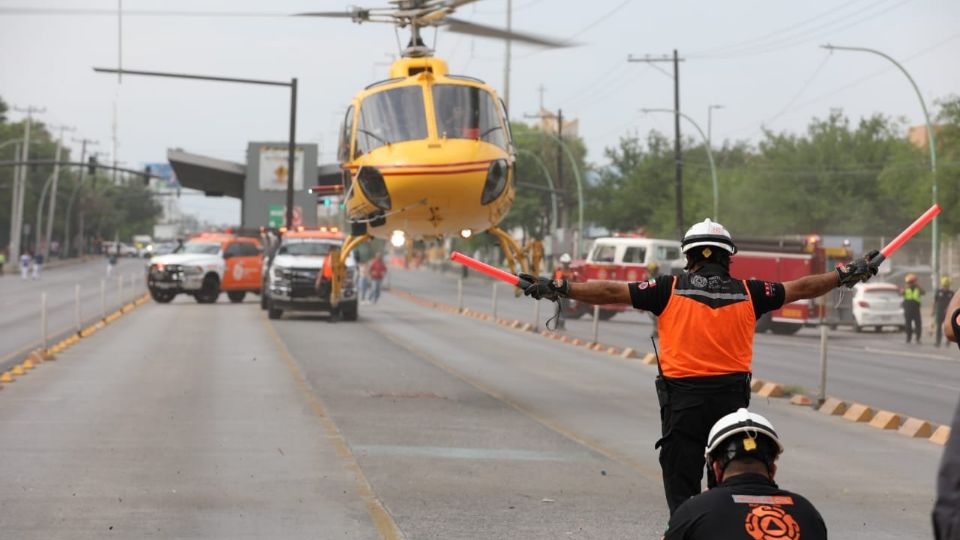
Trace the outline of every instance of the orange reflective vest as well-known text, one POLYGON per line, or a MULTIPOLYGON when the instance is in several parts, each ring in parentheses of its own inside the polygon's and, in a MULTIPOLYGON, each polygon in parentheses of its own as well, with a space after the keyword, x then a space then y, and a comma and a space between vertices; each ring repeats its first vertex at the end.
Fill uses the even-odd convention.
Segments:
POLYGON ((677 289, 682 278, 675 278, 670 298, 657 323, 661 346, 660 359, 661 369, 665 377, 672 378, 711 376, 750 372, 756 318, 749 290, 745 281, 742 293, 726 292, 716 293, 693 288, 689 289, 677 289), (699 296, 710 297, 734 301, 716 309, 693 298, 699 296))

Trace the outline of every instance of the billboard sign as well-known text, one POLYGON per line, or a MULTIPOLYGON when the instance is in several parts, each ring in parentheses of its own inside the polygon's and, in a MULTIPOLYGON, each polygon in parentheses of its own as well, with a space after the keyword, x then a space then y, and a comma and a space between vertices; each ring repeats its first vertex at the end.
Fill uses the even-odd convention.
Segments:
MULTIPOLYGON (((268 217, 268 227, 278 228, 286 225, 286 205, 270 205, 268 217)), ((299 206, 293 206, 293 221, 292 226, 295 227, 303 226, 302 208, 299 206)))
POLYGON ((172 166, 167 162, 151 162, 149 163, 144 163, 144 169, 149 168, 150 174, 160 178, 155 179, 164 187, 171 188, 180 187, 172 166))
MULTIPOLYGON (((283 191, 287 189, 288 173, 288 148, 284 146, 277 146, 265 145, 260 147, 259 162, 259 188, 264 191, 283 191)), ((295 160, 293 182, 293 191, 302 191, 304 184, 304 152, 302 148, 298 147, 295 152, 295 160)))

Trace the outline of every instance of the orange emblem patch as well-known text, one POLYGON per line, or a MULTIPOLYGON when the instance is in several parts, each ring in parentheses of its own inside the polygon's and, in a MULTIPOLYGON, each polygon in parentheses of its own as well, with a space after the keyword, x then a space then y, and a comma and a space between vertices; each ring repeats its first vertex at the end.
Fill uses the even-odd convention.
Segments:
POLYGON ((754 508, 747 516, 745 522, 745 531, 755 540, 800 540, 800 529, 793 517, 781 508, 774 506, 761 505, 754 508))

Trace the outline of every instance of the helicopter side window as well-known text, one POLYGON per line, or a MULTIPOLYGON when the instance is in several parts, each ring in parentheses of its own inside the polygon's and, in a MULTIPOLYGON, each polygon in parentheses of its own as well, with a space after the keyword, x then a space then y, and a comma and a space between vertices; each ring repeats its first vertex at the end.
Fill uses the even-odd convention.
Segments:
POLYGON ((352 105, 347 110, 344 119, 338 150, 338 160, 342 163, 347 162, 350 158, 350 149, 353 124, 354 109, 352 105))
POLYGON ((361 103, 356 132, 356 155, 362 155, 382 146, 404 141, 423 139, 428 137, 422 87, 418 86, 407 86, 382 91, 369 96, 361 103))
POLYGON ((432 87, 438 133, 442 138, 478 139, 506 149, 507 138, 501 117, 501 110, 492 96, 481 88, 465 85, 439 84, 432 87))

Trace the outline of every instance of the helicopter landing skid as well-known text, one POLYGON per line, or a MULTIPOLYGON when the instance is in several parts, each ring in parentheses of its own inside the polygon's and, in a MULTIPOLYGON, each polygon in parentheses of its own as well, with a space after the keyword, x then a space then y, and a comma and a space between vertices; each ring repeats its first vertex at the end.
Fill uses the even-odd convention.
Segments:
MULTIPOLYGON (((543 251, 542 244, 539 240, 533 240, 523 247, 513 238, 503 230, 497 227, 492 227, 486 231, 493 235, 500 241, 500 246, 506 258, 511 273, 517 273, 517 267, 518 261, 521 272, 537 275, 539 274, 543 251)), ((514 294, 518 295, 523 291, 516 289, 514 294)))
POLYGON ((331 250, 331 259, 334 265, 331 282, 331 305, 335 308, 338 306, 340 301, 344 282, 346 278, 346 262, 351 252, 357 247, 373 237, 367 234, 356 236, 348 236, 340 250, 331 250))

